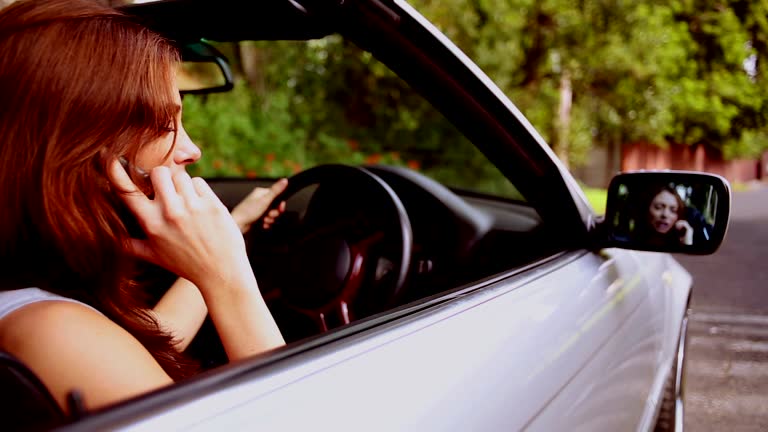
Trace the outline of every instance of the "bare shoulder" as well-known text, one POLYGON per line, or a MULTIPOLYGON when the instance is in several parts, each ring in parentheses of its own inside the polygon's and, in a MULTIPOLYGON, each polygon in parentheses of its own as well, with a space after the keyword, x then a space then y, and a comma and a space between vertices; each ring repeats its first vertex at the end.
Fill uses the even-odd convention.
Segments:
POLYGON ((62 301, 45 301, 28 305, 6 316, 0 323, 0 347, 16 356, 38 375, 62 407, 64 407, 67 394, 75 388, 83 393, 87 408, 97 408, 171 383, 171 380, 141 343, 129 333, 103 315, 81 304, 62 301))
POLYGON ((36 345, 34 338, 41 337, 45 339, 56 339, 52 336, 66 335, 70 329, 87 329, 105 327, 104 330, 109 330, 113 323, 101 314, 90 308, 78 303, 56 300, 34 302, 11 313, 0 321, 0 344, 7 348, 22 349, 29 345, 36 345))

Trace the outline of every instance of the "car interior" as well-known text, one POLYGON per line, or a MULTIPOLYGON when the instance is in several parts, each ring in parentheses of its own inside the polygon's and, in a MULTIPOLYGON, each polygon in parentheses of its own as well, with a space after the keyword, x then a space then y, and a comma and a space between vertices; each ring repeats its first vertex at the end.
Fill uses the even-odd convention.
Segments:
MULTIPOLYGON (((450 290, 510 268, 526 264, 551 252, 549 244, 540 240, 545 236, 539 217, 531 207, 519 202, 501 202, 476 195, 465 198, 423 174, 397 166, 368 166, 320 165, 290 178, 286 211, 269 230, 254 228, 246 238, 254 271, 280 325, 289 342, 308 337, 341 325, 450 290), (510 250, 509 244, 529 245, 510 250)), ((254 187, 254 181, 211 180, 214 190, 228 189, 219 196, 235 199, 224 204, 231 206, 254 187)))

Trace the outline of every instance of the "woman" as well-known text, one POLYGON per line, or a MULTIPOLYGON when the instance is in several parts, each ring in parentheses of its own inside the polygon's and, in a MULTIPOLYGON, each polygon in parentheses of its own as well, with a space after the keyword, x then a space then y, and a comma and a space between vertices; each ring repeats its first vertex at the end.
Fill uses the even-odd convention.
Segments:
POLYGON ((644 221, 637 232, 637 238, 650 244, 659 246, 668 245, 693 245, 693 230, 690 224, 685 220, 685 204, 673 187, 665 185, 656 188, 651 191, 650 198, 645 209, 644 221))
MULTIPOLYGON (((179 55, 170 43, 116 11, 86 0, 23 0, 0 11, 0 231, 0 349, 15 355, 37 374, 64 410, 67 393, 79 389, 88 408, 101 407, 163 386, 195 373, 199 367, 182 353, 209 313, 231 362, 283 345, 283 338, 261 296, 246 254, 242 232, 263 213, 273 198, 287 186, 284 179, 268 190, 257 189, 230 214, 202 179, 189 177, 184 168, 202 155, 181 126, 181 100, 174 80, 179 55), (165 268, 180 277, 156 304, 149 304, 141 275, 146 262, 165 268)), ((280 212, 273 210, 264 219, 269 225, 280 212)))

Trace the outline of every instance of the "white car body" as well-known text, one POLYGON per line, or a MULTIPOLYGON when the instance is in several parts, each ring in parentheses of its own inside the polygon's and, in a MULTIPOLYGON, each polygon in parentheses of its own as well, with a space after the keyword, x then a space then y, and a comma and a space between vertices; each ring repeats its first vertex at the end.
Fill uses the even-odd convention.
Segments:
POLYGON ((370 332, 362 341, 340 341, 308 355, 309 359, 276 365, 269 373, 251 377, 244 375, 237 384, 123 426, 128 430, 267 430, 274 431, 321 430, 350 431, 364 429, 379 431, 408 430, 522 430, 541 431, 564 430, 583 431, 652 430, 662 389, 675 354, 677 338, 691 287, 691 276, 668 255, 612 249, 599 254, 584 252, 567 253, 526 272, 500 276, 481 289, 370 332))

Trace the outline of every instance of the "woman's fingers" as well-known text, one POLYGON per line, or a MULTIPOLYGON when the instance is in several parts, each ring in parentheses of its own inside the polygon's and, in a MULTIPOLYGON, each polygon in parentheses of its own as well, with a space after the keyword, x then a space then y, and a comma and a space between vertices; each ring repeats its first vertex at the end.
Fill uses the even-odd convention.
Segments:
POLYGON ((191 178, 195 190, 197 194, 201 197, 214 199, 217 201, 219 201, 218 197, 205 180, 199 177, 191 178))
POLYGON ((264 218, 263 229, 269 229, 271 225, 275 223, 276 219, 285 211, 286 206, 286 202, 282 201, 276 209, 271 209, 268 213, 264 218))
POLYGON ((688 245, 692 245, 693 241, 693 229, 689 223, 685 220, 680 220, 675 223, 676 228, 680 234, 680 239, 682 244, 688 245))
POLYGON ((184 204, 179 194, 174 180, 171 175, 170 169, 163 166, 159 166, 152 169, 150 176, 155 193, 155 200, 161 204, 163 210, 163 214, 167 217, 174 217, 184 210, 184 204))
MULTIPOLYGON (((286 189, 288 182, 287 178, 276 181, 270 188, 256 188, 232 210, 232 215, 235 219, 243 232, 246 232, 255 221, 264 216, 267 223, 266 218, 270 216, 269 213, 265 214, 270 205, 278 195, 279 195, 286 189)), ((282 208, 284 212, 285 205, 281 203, 282 208)), ((271 221, 270 224, 275 221, 271 221)))
POLYGON ((270 192, 272 199, 273 199, 278 195, 283 192, 286 188, 287 187, 288 181, 286 178, 282 178, 273 184, 270 188, 270 192))
POLYGON ((264 215, 264 220, 271 224, 272 223, 285 211, 285 205, 286 205, 285 201, 282 201, 278 206, 277 208, 273 209, 266 213, 265 217, 264 215))
POLYGON ((196 202, 200 197, 193 183, 192 179, 186 171, 182 171, 173 176, 173 183, 178 194, 189 204, 196 202))

